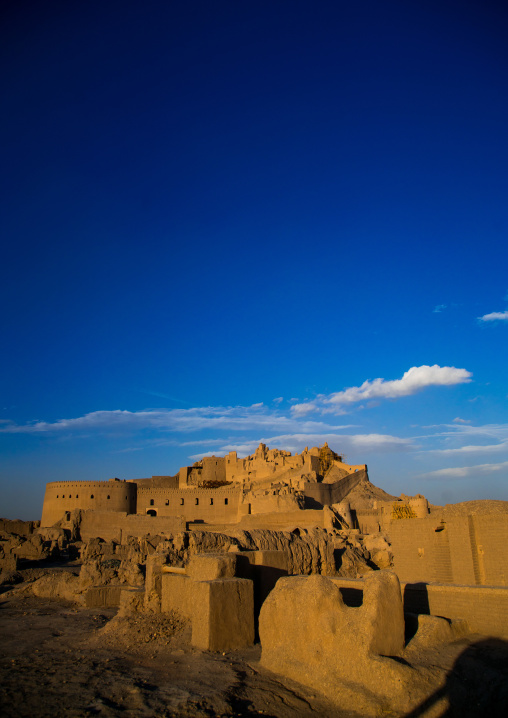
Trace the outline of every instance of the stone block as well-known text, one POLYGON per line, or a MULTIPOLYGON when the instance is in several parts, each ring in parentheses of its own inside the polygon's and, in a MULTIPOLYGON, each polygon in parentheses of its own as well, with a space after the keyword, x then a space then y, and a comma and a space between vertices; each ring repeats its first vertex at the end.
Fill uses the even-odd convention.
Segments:
POLYGON ((221 553, 219 554, 196 554, 191 556, 187 568, 187 574, 196 581, 210 581, 221 578, 231 578, 235 576, 236 566, 236 555, 233 553, 221 553))
POLYGON ((192 579, 184 575, 169 573, 163 573, 161 576, 161 612, 177 611, 188 618, 192 618, 193 610, 194 587, 195 583, 192 579))
POLYGON ((221 651, 238 649, 252 645, 254 641, 254 609, 253 582, 247 579, 231 578, 222 578, 210 581, 196 581, 192 583, 193 599, 192 632, 192 644, 202 650, 221 651))

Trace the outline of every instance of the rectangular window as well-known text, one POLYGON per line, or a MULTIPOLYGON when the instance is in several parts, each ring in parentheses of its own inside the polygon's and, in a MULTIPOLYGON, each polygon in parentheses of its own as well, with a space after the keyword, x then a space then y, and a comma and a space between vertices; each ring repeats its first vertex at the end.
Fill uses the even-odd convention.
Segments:
POLYGON ((228 505, 228 498, 225 498, 224 500, 224 504, 227 505, 228 505))
POLYGON ((210 505, 213 505, 213 498, 210 498, 210 505))
POLYGON ((165 504, 167 506, 169 506, 169 499, 166 499, 165 504))
POLYGON ((199 498, 196 498, 195 501, 195 505, 199 505, 199 498))
POLYGON ((181 498, 180 501, 180 505, 183 506, 184 504, 184 498, 181 498))

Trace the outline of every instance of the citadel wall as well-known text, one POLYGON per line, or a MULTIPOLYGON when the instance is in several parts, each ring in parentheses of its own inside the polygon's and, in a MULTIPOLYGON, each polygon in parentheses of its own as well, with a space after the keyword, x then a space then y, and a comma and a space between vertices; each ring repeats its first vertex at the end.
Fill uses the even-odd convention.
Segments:
POLYGON ((189 488, 170 489, 162 488, 138 488, 137 501, 137 515, 150 513, 154 516, 183 516, 186 521, 214 523, 235 523, 238 519, 239 506, 241 498, 241 487, 227 486, 215 489, 189 488))
POLYGON ((41 527, 50 527, 62 518, 65 514, 77 509, 86 510, 104 510, 115 512, 136 513, 136 484, 116 479, 112 479, 108 481, 73 481, 50 482, 46 486, 41 523, 41 527))
POLYGON ((128 480, 128 483, 135 483, 139 487, 146 488, 150 487, 157 488, 178 488, 179 484, 179 478, 178 474, 175 476, 156 475, 149 478, 145 478, 132 480, 128 480))

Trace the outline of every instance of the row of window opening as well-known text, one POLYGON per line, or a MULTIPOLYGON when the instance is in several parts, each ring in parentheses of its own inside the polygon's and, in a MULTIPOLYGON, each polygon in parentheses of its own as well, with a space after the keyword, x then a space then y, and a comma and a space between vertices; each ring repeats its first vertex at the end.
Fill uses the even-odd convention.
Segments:
MULTIPOLYGON (((184 498, 180 498, 180 504, 181 506, 185 505, 185 503, 184 498)), ((154 499, 150 499, 150 506, 154 506, 155 505, 155 501, 154 499)), ((195 499, 195 506, 199 505, 199 499, 197 496, 195 499)), ((208 505, 214 505, 214 497, 210 498, 210 504, 208 505)), ((228 505, 228 497, 224 498, 224 505, 228 505)), ((169 499, 165 499, 165 505, 168 506, 170 505, 169 499)))

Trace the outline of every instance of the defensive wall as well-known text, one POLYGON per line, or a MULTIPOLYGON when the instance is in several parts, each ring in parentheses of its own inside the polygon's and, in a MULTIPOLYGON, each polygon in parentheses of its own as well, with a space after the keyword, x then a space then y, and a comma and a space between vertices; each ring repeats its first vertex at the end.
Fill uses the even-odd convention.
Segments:
POLYGON ((179 488, 179 478, 178 474, 175 476, 168 476, 164 475, 154 476, 150 478, 144 478, 132 480, 128 480, 128 483, 133 483, 137 484, 138 488, 179 488))
POLYGON ((235 523, 238 519, 239 506, 242 494, 240 487, 227 486, 215 489, 192 488, 182 489, 150 488, 138 488, 137 501, 137 513, 155 516, 183 516, 186 521, 197 521, 215 523, 235 523))
POLYGON ((49 527, 61 520, 64 515, 78 509, 85 510, 106 510, 112 512, 136 513, 136 484, 116 479, 112 479, 108 481, 73 481, 50 482, 46 486, 41 523, 41 527, 49 527))
POLYGON ((320 483, 308 481, 304 483, 303 489, 306 499, 305 503, 306 507, 316 509, 342 502, 350 491, 357 486, 360 481, 368 479, 366 467, 348 475, 336 482, 332 483, 320 483))
POLYGON ((417 581, 474 585, 508 586, 508 556, 506 549, 508 542, 508 513, 487 513, 456 516, 447 516, 445 512, 441 517, 433 513, 424 518, 392 521, 389 527, 389 533, 394 555, 394 570, 402 581, 413 582, 417 581))

